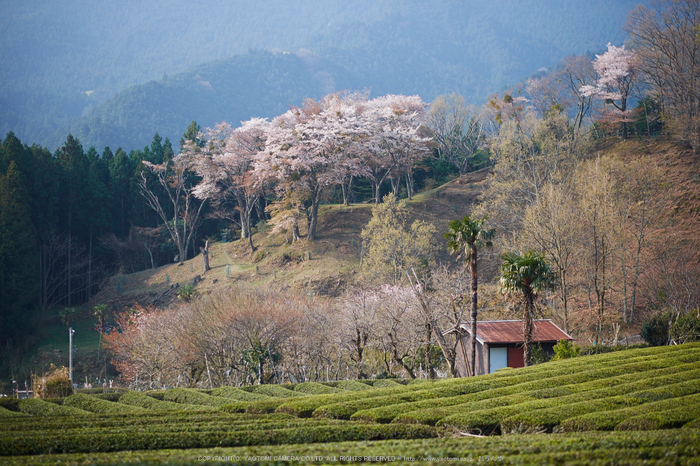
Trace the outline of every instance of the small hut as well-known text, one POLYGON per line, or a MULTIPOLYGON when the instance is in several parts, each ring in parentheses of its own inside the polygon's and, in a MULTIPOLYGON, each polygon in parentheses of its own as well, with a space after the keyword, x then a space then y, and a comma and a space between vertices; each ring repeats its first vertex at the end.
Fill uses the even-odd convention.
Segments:
MULTIPOLYGON (((524 352, 522 320, 503 320, 501 321, 481 321, 477 323, 476 348, 476 375, 480 375, 494 372, 499 369, 507 367, 515 368, 524 366, 524 352)), ((549 319, 533 321, 533 344, 539 344, 544 351, 551 355, 555 354, 553 348, 560 340, 573 341, 572 337, 566 333, 549 319)), ((460 327, 462 335, 457 350, 457 366, 460 376, 467 376, 467 369, 470 356, 470 347, 471 329, 469 323, 463 323, 460 327)))

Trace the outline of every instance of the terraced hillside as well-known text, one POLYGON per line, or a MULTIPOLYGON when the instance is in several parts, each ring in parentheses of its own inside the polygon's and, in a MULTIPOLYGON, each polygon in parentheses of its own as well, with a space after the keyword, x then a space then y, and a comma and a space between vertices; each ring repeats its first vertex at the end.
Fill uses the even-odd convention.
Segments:
POLYGON ((3 400, 0 405, 0 452, 2 464, 51 464, 56 462, 101 464, 140 462, 185 464, 199 461, 202 457, 221 457, 231 463, 313 463, 366 462, 383 456, 385 461, 428 462, 440 459, 447 462, 494 461, 520 464, 562 462, 633 464, 643 460, 660 463, 692 464, 700 455, 700 343, 676 346, 638 349, 559 361, 472 378, 400 383, 393 381, 352 381, 235 388, 229 387, 206 391, 181 388, 143 393, 78 394, 59 400, 3 400))

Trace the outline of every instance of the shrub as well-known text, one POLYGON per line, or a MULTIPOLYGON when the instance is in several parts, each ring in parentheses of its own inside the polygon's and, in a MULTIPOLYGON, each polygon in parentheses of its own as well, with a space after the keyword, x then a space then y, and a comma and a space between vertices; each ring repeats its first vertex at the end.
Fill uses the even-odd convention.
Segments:
POLYGON ((188 302, 195 297, 198 293, 196 289, 194 284, 188 283, 178 288, 177 295, 178 299, 184 302, 188 302))
POLYGON ((669 339, 669 318, 667 314, 656 313, 646 318, 643 323, 641 330, 641 337, 652 346, 662 346, 667 344, 669 339))
POLYGON ((534 365, 541 364, 552 360, 552 356, 545 351, 540 344, 533 344, 531 350, 531 364, 534 365))
POLYGON ((680 344, 700 341, 700 308, 680 315, 673 324, 670 331, 670 339, 675 343, 680 344))
POLYGON ((552 359, 553 361, 567 359, 579 356, 581 349, 579 346, 567 340, 562 339, 553 347, 555 354, 552 359))
POLYGON ((35 389, 37 396, 43 399, 59 397, 65 397, 73 394, 72 385, 69 376, 68 368, 62 366, 57 368, 51 363, 48 373, 41 377, 35 375, 32 379, 32 385, 35 389))

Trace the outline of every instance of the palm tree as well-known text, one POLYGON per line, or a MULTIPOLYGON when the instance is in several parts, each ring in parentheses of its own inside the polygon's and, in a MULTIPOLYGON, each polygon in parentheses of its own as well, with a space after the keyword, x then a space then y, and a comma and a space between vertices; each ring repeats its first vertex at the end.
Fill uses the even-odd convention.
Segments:
POLYGON ((449 223, 449 231, 444 235, 448 242, 448 249, 451 253, 455 253, 464 258, 469 270, 471 278, 471 327, 472 331, 471 342, 471 365, 468 369, 471 375, 475 375, 476 347, 477 309, 477 291, 478 285, 477 262, 478 249, 484 247, 491 247, 495 229, 485 229, 483 225, 487 218, 485 215, 482 219, 473 219, 467 215, 462 220, 454 219, 449 223))
POLYGON ((529 367, 532 341, 534 305, 535 299, 538 293, 546 289, 552 289, 555 281, 555 275, 546 261, 543 254, 531 250, 524 254, 517 252, 507 252, 502 255, 503 262, 500 267, 501 275, 499 281, 499 288, 505 294, 521 294, 525 305, 523 315, 524 365, 529 367))

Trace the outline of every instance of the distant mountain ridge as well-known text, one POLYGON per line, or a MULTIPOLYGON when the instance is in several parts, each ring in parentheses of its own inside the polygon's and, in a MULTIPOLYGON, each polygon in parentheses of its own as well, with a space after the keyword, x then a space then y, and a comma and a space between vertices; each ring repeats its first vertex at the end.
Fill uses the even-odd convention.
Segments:
MULTIPOLYGON (((120 146, 126 149, 139 148, 149 143, 155 132, 170 139, 176 149, 180 137, 193 119, 204 128, 225 120, 236 126, 242 121, 254 117, 271 117, 285 112, 292 103, 300 105, 306 97, 316 98, 336 90, 351 87, 346 71, 322 60, 305 58, 296 54, 258 51, 202 65, 190 71, 132 87, 120 93, 68 127, 68 131, 79 139, 97 147, 109 146, 114 149, 120 146)), ((59 145, 63 134, 57 132, 55 143, 59 145)))
MULTIPOLYGON (((372 2, 368 0, 304 0, 230 1, 204 0, 195 4, 181 0, 155 0, 143 3, 33 0, 6 4, 0 20, 0 59, 4 65, 0 71, 0 136, 11 130, 24 141, 36 142, 55 149, 70 128, 81 127, 106 116, 96 107, 113 98, 120 102, 119 92, 155 80, 168 86, 169 78, 215 60, 227 60, 253 50, 280 50, 295 53, 303 47, 343 70, 346 85, 354 89, 371 88, 373 95, 392 93, 418 94, 428 101, 441 94, 456 90, 473 102, 483 101, 487 95, 522 79, 542 67, 550 67, 567 54, 602 50, 607 42, 623 43, 625 17, 638 1, 628 0, 579 2, 546 0, 468 0, 372 2)), ((151 136, 134 144, 138 147, 147 143, 155 131, 168 132, 150 125, 143 133, 151 136)), ((279 95, 297 99, 297 84, 279 95)), ((275 103, 284 107, 301 103, 298 99, 275 103)), ((89 128, 79 131, 89 137, 101 131, 89 128)), ((84 140, 84 144, 100 144, 101 138, 84 140)), ((178 116, 179 120, 197 119, 195 114, 178 116)), ((258 96, 266 91, 240 89, 258 96)), ((260 107, 244 118, 266 112, 260 107)), ((115 135, 133 131, 120 127, 115 135)), ((163 102, 164 107, 174 107, 178 104, 163 102)), ((128 149, 131 141, 121 143, 128 149)), ((149 117, 142 124, 151 125, 149 117)))

